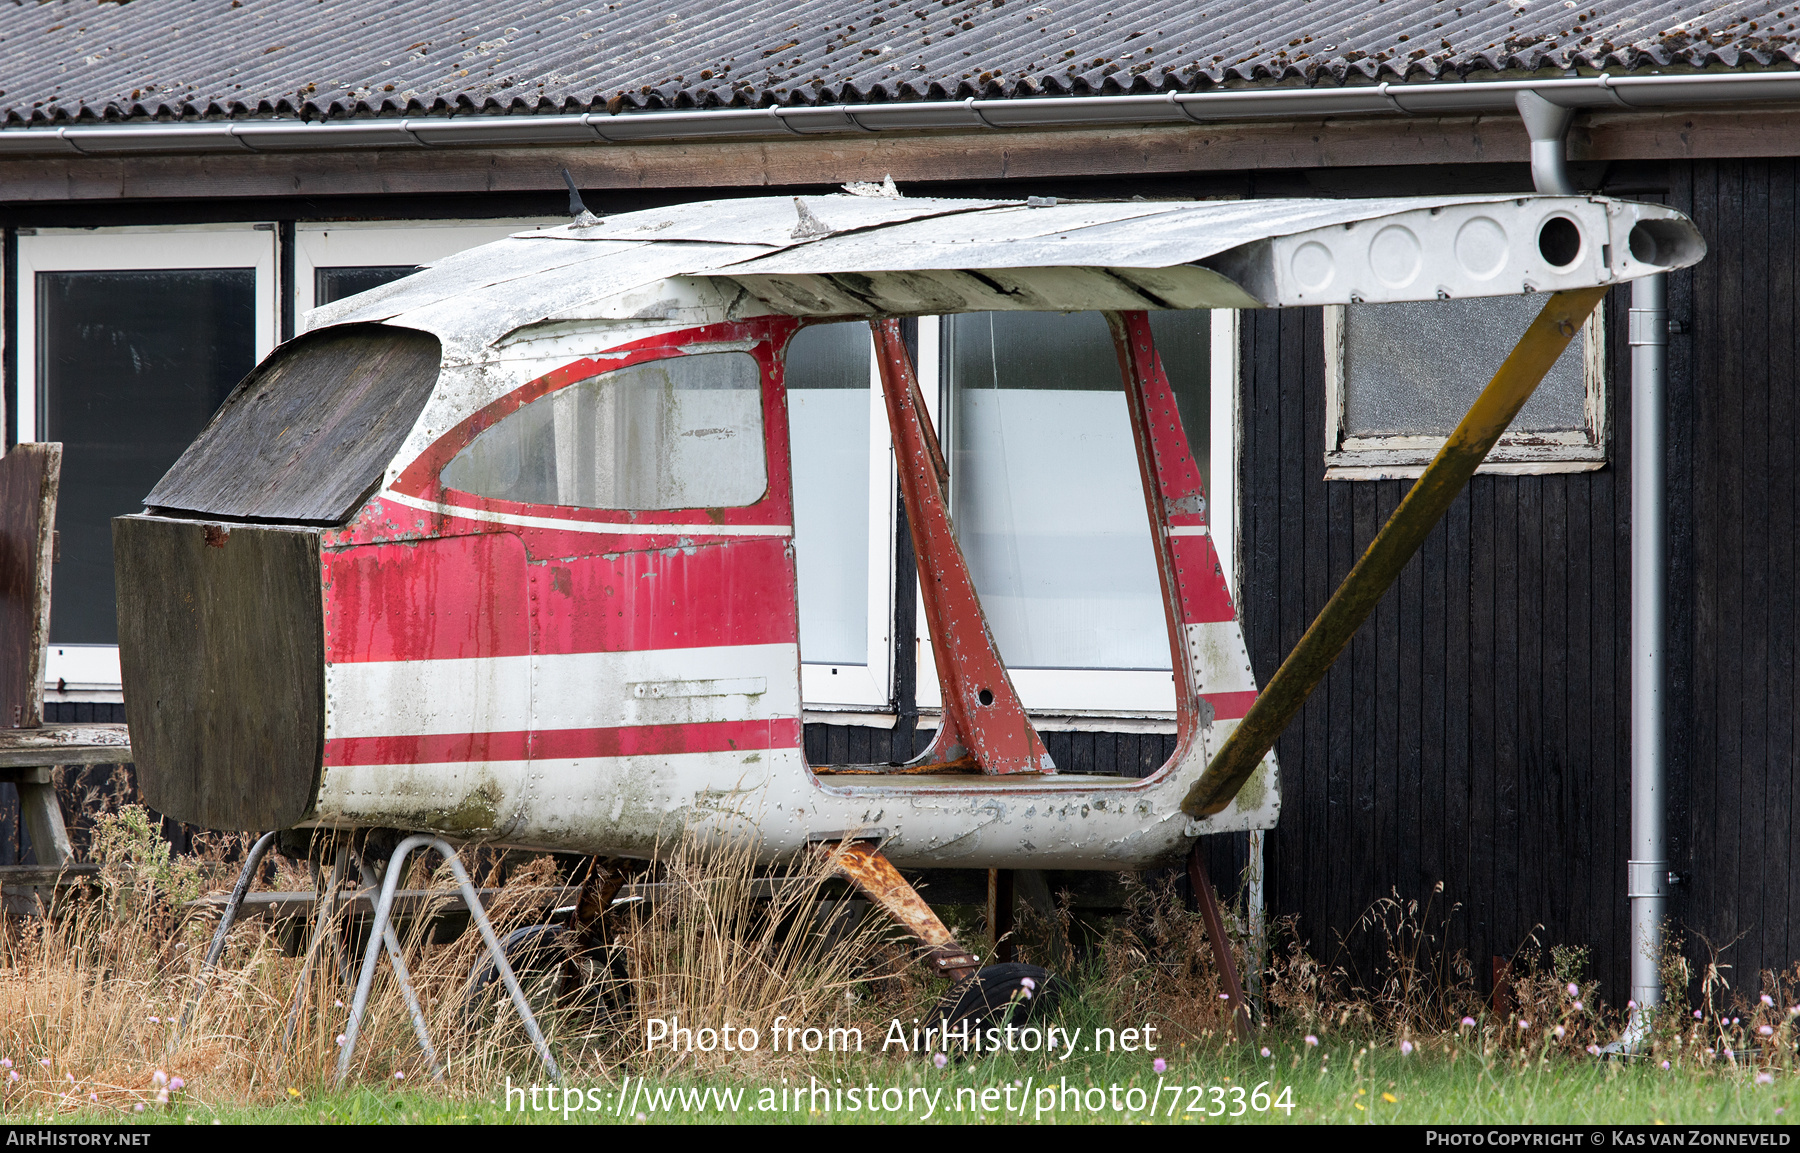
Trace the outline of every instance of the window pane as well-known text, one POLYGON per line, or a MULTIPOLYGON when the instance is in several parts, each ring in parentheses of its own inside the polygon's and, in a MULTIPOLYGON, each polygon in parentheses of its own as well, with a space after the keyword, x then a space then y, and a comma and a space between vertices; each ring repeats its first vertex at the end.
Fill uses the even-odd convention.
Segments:
POLYGON ((64 644, 116 644, 117 640, 110 519, 140 510, 144 497, 200 431, 237 382, 255 366, 255 274, 253 269, 189 269, 185 270, 49 272, 36 274, 39 374, 44 400, 46 437, 65 444, 58 518, 61 558, 54 572, 51 639, 64 644))
MULTIPOLYGON (((1015 668, 1168 669, 1170 656, 1164 612, 1137 461, 1111 336, 1100 314, 988 313, 954 317, 947 320, 952 502, 956 528, 1004 660, 1015 668)), ((1197 342, 1206 322, 1177 320, 1168 373, 1184 399, 1181 412, 1206 412, 1208 375, 1197 342)), ((1207 458, 1204 441, 1195 444, 1197 458, 1207 458)))
POLYGON ((476 437, 442 472, 445 486, 479 496, 529 503, 591 508, 644 510, 746 506, 760 499, 766 488, 759 366, 747 352, 693 354, 643 363, 568 386, 528 404, 476 437))
POLYGON ((846 323, 803 328, 790 342, 785 365, 793 472, 801 654, 807 662, 862 666, 868 664, 870 411, 871 337, 866 323, 846 323))
POLYGON ((341 299, 373 289, 410 275, 419 270, 419 266, 408 265, 404 266, 366 266, 320 267, 314 270, 314 307, 321 307, 341 299))
MULTIPOLYGON (((1446 435, 1453 430, 1543 306, 1540 296, 1526 296, 1348 306, 1345 315, 1345 431, 1348 436, 1446 435)), ((1512 424, 1511 432, 1585 429, 1584 331, 1571 344, 1512 424)))

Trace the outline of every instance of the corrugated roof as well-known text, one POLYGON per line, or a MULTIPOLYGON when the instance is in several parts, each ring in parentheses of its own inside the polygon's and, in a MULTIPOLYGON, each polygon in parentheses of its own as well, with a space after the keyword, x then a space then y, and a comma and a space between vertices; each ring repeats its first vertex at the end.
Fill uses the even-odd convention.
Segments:
POLYGON ((25 3, 0 6, 0 121, 11 126, 95 119, 296 117, 308 119, 459 113, 521 113, 788 105, 1201 90, 1243 84, 1333 85, 1380 80, 1431 80, 1566 72, 1791 68, 1800 63, 1800 2, 1635 0, 1275 0, 1129 4, 1121 0, 823 0, 748 0, 704 7, 672 0, 471 0, 454 8, 411 0, 53 0, 25 3))

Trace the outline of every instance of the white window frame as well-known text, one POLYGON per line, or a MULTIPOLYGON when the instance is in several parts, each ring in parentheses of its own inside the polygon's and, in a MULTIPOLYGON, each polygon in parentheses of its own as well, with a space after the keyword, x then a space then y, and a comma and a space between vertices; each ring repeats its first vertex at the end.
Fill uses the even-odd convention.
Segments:
MULTIPOLYGON (((20 442, 40 441, 45 434, 41 401, 44 388, 36 358, 36 273, 49 272, 214 268, 253 268, 255 275, 255 353, 258 361, 275 348, 279 323, 279 285, 275 229, 271 223, 213 225, 20 230, 18 245, 18 312, 15 330, 17 381, 13 396, 20 442)), ((111 645, 51 645, 47 651, 45 669, 46 701, 122 701, 118 647, 111 645)))
POLYGON ((424 265, 477 246, 497 241, 522 231, 567 223, 562 218, 516 218, 484 221, 342 222, 321 224, 297 223, 294 232, 294 300, 297 332, 307 331, 306 314, 316 306, 315 273, 321 267, 371 267, 424 265))
MULTIPOLYGON (((1174 731, 1175 693, 1172 672, 1137 670, 1011 669, 1010 676, 1036 726, 1046 730, 1121 730, 1174 731)), ((1239 521, 1236 476, 1240 440, 1238 318, 1235 309, 1213 309, 1211 329, 1210 443, 1208 447, 1213 489, 1208 495, 1212 537, 1234 598, 1239 587, 1237 534, 1239 521)), ((937 427, 942 403, 941 327, 937 317, 926 317, 919 321, 919 375, 928 411, 937 427)), ((925 724, 942 712, 942 695, 921 598, 917 609, 917 700, 925 724)))
MULTIPOLYGON (((1510 432, 1503 436, 1477 471, 1482 474, 1515 475, 1587 472, 1605 467, 1609 429, 1607 423, 1607 369, 1605 347, 1604 301, 1583 326, 1584 429, 1530 433, 1528 438, 1510 432)), ((1325 480, 1417 479, 1447 439, 1439 436, 1352 437, 1345 428, 1346 398, 1346 314, 1344 306, 1324 307, 1324 343, 1326 387, 1325 480)))
POLYGON ((861 666, 805 661, 802 648, 802 699, 806 721, 890 728, 897 722, 892 708, 893 635, 897 476, 873 336, 869 340, 869 463, 867 652, 869 663, 861 666))

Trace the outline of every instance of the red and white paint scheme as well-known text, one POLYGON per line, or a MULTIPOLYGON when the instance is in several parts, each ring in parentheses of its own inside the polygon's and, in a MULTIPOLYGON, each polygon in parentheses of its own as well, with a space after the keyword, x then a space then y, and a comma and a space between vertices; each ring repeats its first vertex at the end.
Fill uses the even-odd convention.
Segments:
POLYGON ((753 829, 766 859, 784 858, 821 834, 880 830, 886 856, 901 866, 1131 869, 1175 861, 1202 834, 1273 826, 1280 808, 1273 754, 1227 810, 1202 821, 1182 815, 1180 802, 1257 692, 1245 644, 1208 530, 1205 492, 1151 337, 1145 308, 1261 307, 1541 291, 1644 274, 1622 237, 1641 219, 1676 219, 1664 208, 1582 197, 1049 205, 841 196, 693 204, 516 236, 311 314, 311 331, 372 324, 433 334, 443 350, 437 384, 373 489, 348 520, 319 531, 324 673, 322 763, 304 827, 395 827, 538 849, 648 858, 683 829, 726 835, 753 829), (1174 757, 1146 779, 1056 772, 999 660, 944 510, 938 450, 892 316, 1000 309, 1108 311, 1136 441, 1170 632, 1180 729, 1174 757), (818 774, 804 756, 784 348, 804 323, 871 319, 945 703, 945 720, 925 762, 976 771, 818 774), (1531 241, 1546 213, 1565 215, 1589 238, 1573 266, 1548 266, 1531 241))

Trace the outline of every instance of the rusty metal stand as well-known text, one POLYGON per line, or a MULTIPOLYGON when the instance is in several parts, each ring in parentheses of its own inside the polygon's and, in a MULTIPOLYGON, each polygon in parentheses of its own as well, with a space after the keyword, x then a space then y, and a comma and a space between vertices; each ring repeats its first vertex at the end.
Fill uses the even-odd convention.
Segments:
POLYGON ((1248 1042, 1252 1037, 1253 1029, 1249 1010, 1225 930, 1218 901, 1205 867, 1200 844, 1196 843, 1188 856, 1187 867, 1190 882, 1204 918, 1214 954, 1226 991, 1235 1029, 1240 1041, 1248 1042))
POLYGON ((861 892, 922 943, 935 970, 955 982, 974 975, 980 967, 980 958, 960 946, 951 932, 880 851, 877 838, 863 838, 844 841, 841 834, 834 837, 819 836, 812 839, 814 851, 820 853, 861 892))

